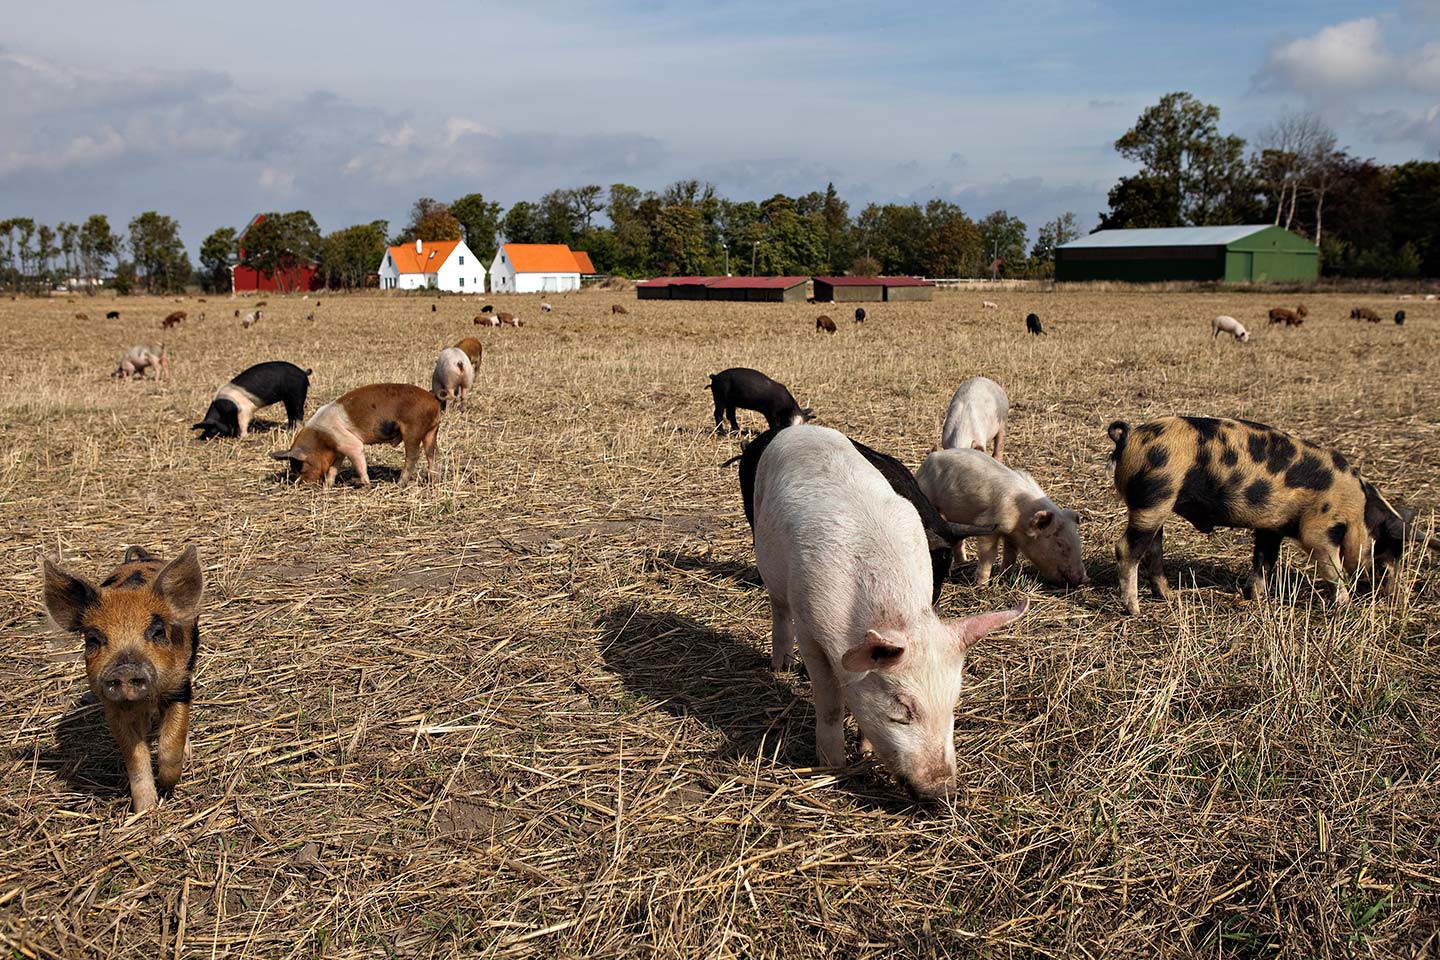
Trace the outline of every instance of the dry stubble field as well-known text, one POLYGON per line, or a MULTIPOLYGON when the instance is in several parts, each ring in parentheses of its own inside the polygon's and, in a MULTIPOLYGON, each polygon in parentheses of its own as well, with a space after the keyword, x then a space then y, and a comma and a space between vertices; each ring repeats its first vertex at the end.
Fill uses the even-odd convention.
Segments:
POLYGON ((273 296, 260 326, 244 332, 225 298, 184 304, 193 319, 169 335, 173 382, 116 382, 106 376, 127 344, 158 340, 169 300, 0 301, 0 328, 11 359, 0 373, 4 542, 0 602, 8 665, 0 696, 0 942, 23 957, 564 956, 1434 956, 1440 941, 1440 594, 1434 559, 1409 561, 1410 596, 1397 607, 1362 597, 1339 613, 1313 595, 1309 564, 1286 547, 1284 597, 1246 605, 1234 590, 1249 558, 1249 536, 1170 525, 1167 563, 1185 587, 1169 608, 1148 598, 1138 620, 1119 614, 1111 548, 1122 518, 1105 471, 1107 422, 1176 413, 1248 416, 1342 449, 1395 500, 1431 506, 1440 484, 1440 304, 1409 301, 1405 328, 1347 321, 1351 297, 1306 296, 1312 317, 1302 330, 1266 329, 1262 295, 1079 292, 998 294, 1000 314, 980 310, 979 295, 942 294, 931 304, 874 305, 863 329, 848 322, 850 307, 637 302, 628 293, 561 296, 543 317, 534 298, 491 298, 529 321, 522 330, 489 331, 470 411, 444 419, 438 483, 397 489, 398 449, 372 457, 373 490, 286 486, 264 453, 289 441, 283 424, 243 441, 196 442, 188 431, 217 385, 252 362, 281 358, 314 368, 309 409, 367 381, 427 382, 437 349, 473 332, 474 300, 324 295, 316 322, 302 319, 314 302, 273 296), (918 465, 958 381, 982 372, 1004 383, 1014 402, 1008 451, 1062 504, 1081 509, 1093 585, 1065 597, 1021 571, 978 593, 960 567, 939 604, 951 616, 1034 598, 1031 615, 973 652, 956 724, 962 795, 952 806, 919 810, 876 770, 813 770, 813 714, 804 674, 771 675, 767 613, 730 458, 737 442, 711 436, 706 373, 751 364, 782 380, 827 423, 918 465), (130 543, 171 554, 197 543, 208 576, 190 763, 178 791, 151 816, 130 817, 121 767, 96 708, 85 703, 80 641, 51 629, 40 614, 39 555, 102 576, 130 543), (1255 332, 1250 345, 1208 341, 1207 320, 1231 312, 1255 332), (1023 336, 1026 310, 1042 314, 1050 337, 1023 336), (833 339, 812 332, 820 311, 844 321, 833 339))

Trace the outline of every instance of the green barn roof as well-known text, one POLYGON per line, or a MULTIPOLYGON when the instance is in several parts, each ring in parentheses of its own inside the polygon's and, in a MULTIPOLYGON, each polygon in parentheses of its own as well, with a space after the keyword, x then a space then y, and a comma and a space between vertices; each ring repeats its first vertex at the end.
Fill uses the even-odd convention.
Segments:
POLYGON ((1226 246, 1266 230, 1276 229, 1271 224, 1226 226, 1117 229, 1102 230, 1059 246, 1062 249, 1109 248, 1124 247, 1226 246))

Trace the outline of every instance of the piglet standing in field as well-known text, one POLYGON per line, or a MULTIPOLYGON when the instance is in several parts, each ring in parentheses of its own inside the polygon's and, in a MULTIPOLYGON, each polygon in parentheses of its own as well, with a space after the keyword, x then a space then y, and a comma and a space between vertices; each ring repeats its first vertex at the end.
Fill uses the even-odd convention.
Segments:
POLYGON ((1047 335, 1037 314, 1033 313, 1028 313, 1026 319, 1027 334, 1035 335, 1047 335))
POLYGON ((854 319, 856 323, 863 323, 867 319, 866 310, 862 307, 857 307, 855 311, 854 319))
POLYGON ((1078 528, 1082 519, 1076 511, 1059 509, 1027 472, 1015 470, 975 449, 950 449, 931 452, 915 476, 920 488, 949 522, 995 526, 997 533, 977 539, 976 585, 987 586, 998 549, 1003 545, 1002 570, 1013 564, 1016 551, 1030 560, 1044 579, 1054 584, 1078 587, 1088 582, 1078 528))
POLYGON ((1232 335, 1237 342, 1248 342, 1250 336, 1248 331, 1239 320, 1227 315, 1220 315, 1213 318, 1211 322, 1212 334, 1212 342, 1223 332, 1232 335))
POLYGON ((1394 316, 1394 323, 1398 326, 1404 324, 1406 317, 1406 311, 1402 309, 1396 312, 1394 316))
POLYGON ((457 347, 449 347, 440 352, 432 374, 432 394, 439 403, 442 411, 447 409, 449 402, 453 400, 458 411, 465 408, 467 395, 473 384, 474 376, 473 364, 465 352, 457 347))
POLYGON ((718 434, 724 430, 723 418, 727 417, 733 430, 739 431, 735 413, 737 408, 753 410, 765 416, 768 427, 773 428, 800 424, 812 418, 813 412, 808 408, 801 408, 786 387, 758 371, 748 368, 730 368, 711 376, 707 387, 713 394, 715 429, 718 434))
POLYGON ((836 333, 837 328, 832 318, 827 315, 820 315, 816 321, 816 332, 824 331, 830 334, 836 333))
POLYGON ((165 346, 162 343, 158 349, 147 345, 138 345, 130 347, 123 356, 115 371, 111 373, 112 378, 128 379, 136 375, 159 380, 169 378, 169 361, 165 346))
POLYGON ((941 449, 971 448, 983 451, 993 443, 993 457, 1003 462, 1004 439, 1009 407, 1008 396, 998 383, 982 375, 964 381, 952 397, 942 429, 941 449))
POLYGON ((201 431, 199 439, 210 440, 216 436, 246 438, 250 421, 256 411, 276 403, 284 403, 289 428, 298 427, 303 418, 311 371, 284 361, 268 361, 250 366, 217 390, 202 421, 193 424, 191 429, 201 431))
POLYGON ((357 471, 362 486, 370 486, 364 450, 367 444, 404 445, 405 461, 398 483, 405 486, 417 469, 420 452, 425 452, 429 476, 433 478, 437 434, 442 412, 438 400, 422 389, 409 384, 381 383, 357 388, 315 411, 288 450, 272 452, 271 458, 289 462, 291 476, 306 482, 321 482, 328 488, 337 476, 339 460, 348 456, 357 471))
POLYGON ((87 679, 93 695, 102 704, 108 727, 118 746, 127 770, 133 810, 138 813, 152 809, 159 801, 147 737, 155 720, 159 720, 158 789, 168 792, 179 782, 185 761, 192 696, 192 679, 198 648, 198 619, 203 589, 203 574, 193 545, 168 565, 139 547, 128 548, 121 563, 98 587, 46 560, 43 565, 44 597, 48 613, 57 627, 83 636, 87 679))
POLYGON ((914 506, 898 495, 843 434, 806 424, 780 431, 760 459, 754 484, 755 546, 758 567, 771 598, 773 667, 786 666, 797 643, 811 679, 817 717, 816 744, 821 763, 842 768, 846 762, 843 721, 847 706, 855 717, 865 745, 918 800, 949 797, 955 789, 954 710, 962 688, 965 652, 981 637, 1012 622, 1027 610, 1027 601, 1012 610, 942 622, 931 605, 931 573, 926 558, 926 536, 914 506))

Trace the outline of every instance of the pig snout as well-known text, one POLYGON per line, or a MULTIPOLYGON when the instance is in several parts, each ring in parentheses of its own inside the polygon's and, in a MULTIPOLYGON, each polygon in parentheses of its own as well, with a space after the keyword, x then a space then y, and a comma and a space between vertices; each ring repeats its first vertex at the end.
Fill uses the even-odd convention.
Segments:
POLYGON ((915 801, 922 803, 938 802, 953 799, 957 791, 956 771, 952 768, 946 770, 942 768, 924 773, 906 775, 902 774, 897 777, 902 786, 915 801))
POLYGON ((133 659, 119 660, 106 669, 101 675, 100 680, 104 697, 111 702, 131 702, 149 699, 156 687, 157 679, 153 666, 148 663, 133 659))

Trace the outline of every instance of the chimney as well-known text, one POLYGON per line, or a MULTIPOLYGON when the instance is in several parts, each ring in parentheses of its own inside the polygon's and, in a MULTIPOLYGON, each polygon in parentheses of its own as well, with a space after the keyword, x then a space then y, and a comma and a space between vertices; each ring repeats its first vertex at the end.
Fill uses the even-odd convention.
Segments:
POLYGON ((417 238, 415 243, 415 247, 417 255, 422 254, 422 247, 423 243, 421 239, 417 238))

